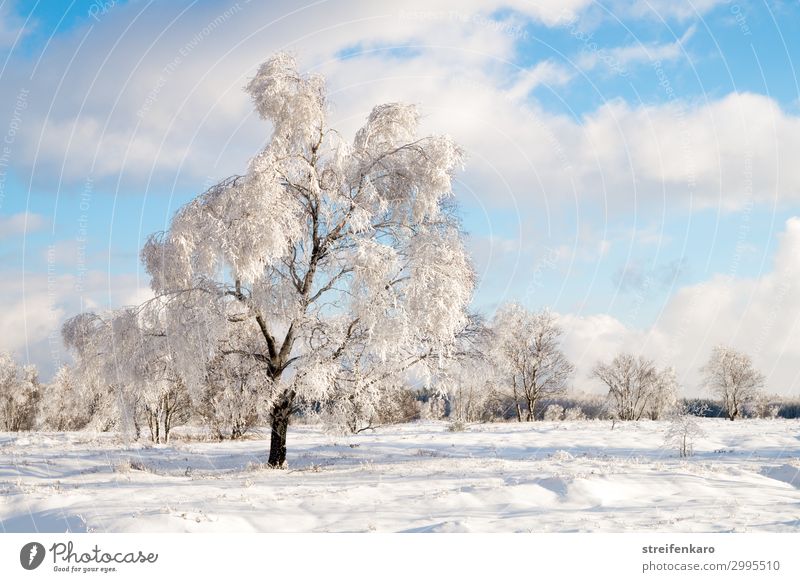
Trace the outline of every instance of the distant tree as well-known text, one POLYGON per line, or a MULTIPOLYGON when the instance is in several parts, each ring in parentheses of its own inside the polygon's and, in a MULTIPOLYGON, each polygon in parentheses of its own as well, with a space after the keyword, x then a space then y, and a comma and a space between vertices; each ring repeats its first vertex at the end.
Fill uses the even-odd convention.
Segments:
MULTIPOLYGON (((319 403, 318 418, 333 431, 344 434, 355 434, 368 430, 373 430, 381 426, 411 421, 420 416, 421 408, 414 390, 399 385, 384 387, 380 383, 362 382, 336 383, 329 397, 319 403)), ((385 382, 391 382, 394 380, 386 378, 385 382)))
POLYGON ((245 174, 223 180, 179 210, 166 232, 151 236, 141 253, 158 301, 166 313, 171 340, 186 375, 199 383, 219 344, 243 325, 256 339, 242 350, 261 363, 270 379, 259 389, 272 425, 268 466, 284 466, 288 424, 301 405, 326 400, 342 378, 368 377, 387 389, 398 384, 381 382, 383 377, 400 377, 412 368, 436 364, 467 323, 466 308, 472 298, 474 275, 451 200, 453 172, 462 164, 462 152, 450 138, 418 136, 419 114, 413 106, 395 103, 377 106, 350 143, 328 125, 328 95, 322 77, 301 74, 292 58, 281 53, 264 63, 246 87, 260 116, 271 124, 272 136, 265 148, 252 159, 245 174))
POLYGON ((141 306, 123 308, 103 314, 87 313, 80 314, 66 321, 62 329, 65 344, 76 352, 78 369, 89 378, 98 378, 101 384, 113 387, 121 421, 138 438, 144 425, 148 427, 152 442, 157 443, 168 443, 172 428, 187 421, 191 410, 190 395, 176 365, 174 351, 165 330, 164 314, 155 302, 149 302, 141 306))
POLYGON ((227 437, 234 440, 242 437, 254 428, 263 416, 260 393, 265 383, 270 381, 263 364, 248 354, 221 350, 207 365, 207 373, 197 400, 196 409, 199 415, 212 429, 220 440, 227 437))
POLYGON ((0 352, 0 429, 11 432, 32 430, 35 424, 40 396, 40 388, 37 369, 32 365, 20 367, 9 353, 0 352))
POLYGON ((80 382, 71 368, 65 365, 60 368, 53 379, 49 384, 42 386, 42 394, 39 415, 39 426, 45 430, 60 431, 68 431, 79 430, 87 426, 92 417, 91 395, 85 382, 80 382))
MULTIPOLYGON (((102 314, 88 312, 77 315, 67 320, 62 326, 62 336, 65 346, 73 352, 75 359, 72 375, 98 387, 98 395, 102 395, 97 404, 102 404, 102 409, 94 409, 92 425, 98 423, 132 432, 137 439, 141 430, 141 401, 140 384, 135 374, 137 358, 128 357, 137 344, 134 324, 136 317, 135 310, 129 308, 102 314)), ((84 404, 88 411, 93 403, 88 399, 84 404)))
POLYGON ((665 437, 665 445, 675 448, 681 457, 687 457, 693 454, 695 439, 706 435, 697 421, 697 417, 691 413, 690 407, 683 403, 674 405, 671 409, 670 422, 665 437))
POLYGON ((458 369, 447 391, 450 408, 449 418, 463 422, 484 422, 492 420, 501 413, 501 396, 496 388, 497 382, 494 372, 485 361, 465 361, 458 364, 458 369))
POLYGON ((558 421, 564 419, 565 415, 565 411, 563 406, 556 404, 552 404, 547 406, 544 413, 544 420, 551 421, 558 421))
POLYGON ((564 393, 575 368, 561 351, 560 344, 563 332, 554 315, 548 310, 532 313, 522 306, 512 303, 500 307, 492 322, 493 342, 492 352, 496 371, 500 379, 510 390, 515 404, 518 422, 523 420, 522 406, 526 407, 526 421, 534 420, 535 407, 540 398, 564 393))
POLYGON ((659 372, 653 391, 646 407, 646 416, 652 420, 658 420, 677 405, 679 392, 675 369, 672 367, 667 367, 659 372))
POLYGON ((190 397, 184 382, 178 375, 166 376, 147 383, 142 395, 142 407, 151 438, 153 443, 168 443, 173 428, 184 424, 190 419, 192 410, 190 397))
POLYGON ((438 392, 434 392, 427 397, 421 404, 420 409, 420 418, 428 420, 440 420, 445 417, 447 404, 443 395, 438 392))
POLYGON ((765 381, 764 376, 754 368, 751 357, 728 346, 718 345, 713 350, 709 360, 703 369, 705 383, 709 390, 721 400, 727 416, 730 420, 734 420, 742 415, 745 405, 756 400, 765 381))
POLYGON ((611 417, 618 420, 639 420, 645 413, 662 381, 661 377, 653 361, 641 356, 623 353, 615 357, 611 364, 597 363, 592 372, 592 376, 599 380, 608 387, 608 395, 611 417))
POLYGON ((768 418, 773 419, 777 417, 781 407, 774 402, 775 397, 759 392, 755 398, 743 406, 742 416, 757 418, 768 418))
POLYGON ((388 410, 392 405, 392 398, 385 395, 395 392, 394 387, 389 384, 393 381, 389 378, 369 378, 368 371, 362 374, 357 364, 351 369, 349 374, 341 376, 334 380, 332 388, 326 398, 320 402, 320 418, 336 432, 355 434, 375 427, 378 423, 377 419, 382 410, 388 410))
POLYGON ((586 420, 586 415, 582 408, 576 406, 565 409, 564 414, 564 419, 568 421, 586 420))
POLYGON ((481 317, 473 316, 471 324, 459 337, 456 351, 451 356, 437 379, 439 387, 447 396, 449 418, 462 423, 475 422, 485 422, 503 414, 503 393, 497 388, 501 381, 497 367, 493 365, 492 352, 493 334, 481 317))

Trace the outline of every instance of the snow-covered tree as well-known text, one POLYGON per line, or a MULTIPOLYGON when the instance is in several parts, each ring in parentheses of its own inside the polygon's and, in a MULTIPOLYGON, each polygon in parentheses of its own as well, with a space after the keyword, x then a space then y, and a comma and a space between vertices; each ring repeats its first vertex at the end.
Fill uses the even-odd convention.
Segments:
POLYGON ((712 351, 709 361, 703 368, 705 383, 709 390, 721 400, 728 418, 733 421, 742 414, 744 406, 757 398, 765 381, 764 376, 754 368, 751 357, 728 346, 718 345, 712 351))
POLYGON ((488 421, 501 413, 500 395, 496 388, 497 382, 494 375, 494 371, 485 360, 468 360, 458 362, 453 379, 448 390, 448 397, 450 404, 450 417, 461 422, 469 422, 488 421))
POLYGON ((207 374, 199 394, 196 398, 195 408, 199 415, 212 429, 218 438, 239 439, 255 427, 264 414, 260 393, 271 380, 263 363, 248 354, 222 350, 207 364, 207 374))
POLYGON ((121 426, 120 405, 119 395, 114 386, 106 383, 99 375, 80 375, 80 382, 83 388, 81 396, 84 400, 82 401, 87 410, 89 420, 84 428, 101 432, 106 432, 117 429, 121 426))
POLYGON ((220 345, 240 325, 259 337, 241 350, 262 364, 269 378, 260 389, 272 422, 269 465, 280 468, 286 460, 286 435, 289 421, 299 404, 326 401, 339 380, 365 374, 377 383, 384 377, 399 377, 414 365, 435 365, 467 322, 466 308, 472 297, 474 276, 451 203, 451 177, 462 162, 462 153, 449 137, 419 137, 419 114, 413 106, 393 103, 375 107, 351 143, 327 125, 328 102, 323 78, 299 73, 293 58, 281 53, 264 63, 246 87, 260 116, 272 124, 272 136, 265 148, 252 159, 245 174, 223 180, 178 211, 166 232, 151 236, 141 253, 158 300, 163 305, 171 342, 191 386, 192 373, 198 381, 220 345))
POLYGON ((470 324, 459 336, 455 350, 440 369, 436 379, 436 389, 447 399, 447 411, 448 417, 461 423, 487 421, 503 414, 503 394, 498 388, 499 381, 491 355, 493 335, 481 316, 474 314, 470 318, 470 324))
POLYGON ((22 367, 18 365, 10 354, 0 352, 0 430, 7 431, 25 431, 34 429, 40 395, 40 387, 36 367, 31 365, 22 367))
POLYGON ((582 408, 576 406, 568 408, 564 411, 564 420, 571 421, 577 421, 586 419, 586 415, 582 408))
POLYGON ((776 395, 769 395, 759 392, 752 400, 743 406, 742 416, 753 418, 769 418, 773 419, 777 417, 781 407, 775 401, 776 395))
POLYGON ((82 383, 78 379, 71 368, 65 365, 60 368, 53 379, 49 384, 42 386, 42 394, 39 413, 39 426, 45 430, 60 431, 68 431, 79 430, 85 427, 91 419, 92 408, 90 402, 91 397, 82 383))
MULTIPOLYGON (((96 416, 103 416, 102 423, 110 427, 120 427, 123 415, 128 419, 133 416, 122 410, 128 401, 121 393, 121 377, 125 376, 118 372, 116 364, 120 362, 124 368, 129 362, 125 359, 120 360, 116 358, 114 330, 119 331, 121 326, 112 326, 114 314, 109 314, 106 318, 90 312, 77 315, 66 321, 62 327, 62 336, 65 346, 73 351, 76 361, 70 376, 78 377, 86 384, 105 387, 106 396, 103 400, 104 409, 96 411, 95 424, 97 421, 96 416)), ((88 410, 92 404, 87 400, 84 404, 88 410)), ((53 398, 59 398, 56 392, 53 398)))
POLYGON ((671 409, 670 422, 665 437, 665 445, 676 449, 681 457, 687 457, 693 455, 694 443, 695 439, 706 435, 697 421, 697 417, 691 412, 690 407, 683 403, 674 405, 671 409))
POLYGON ((565 418, 565 412, 564 407, 558 404, 551 404, 547 406, 544 412, 543 418, 547 421, 557 421, 561 420, 565 418))
POLYGON ((421 402, 420 409, 420 418, 428 420, 441 420, 446 416, 447 408, 447 403, 444 394, 438 391, 435 391, 430 394, 421 402))
MULTIPOLYGON (((410 404, 407 383, 411 381, 400 369, 398 374, 392 367, 385 368, 381 354, 371 353, 368 343, 354 346, 350 353, 341 355, 339 367, 333 377, 331 385, 324 398, 312 403, 311 410, 306 406, 306 411, 319 418, 335 432, 346 433, 356 433, 382 425, 412 420, 419 412, 415 404, 410 404)), ((439 354, 437 361, 436 378, 429 378, 429 383, 434 383, 441 374, 443 367, 452 361, 450 354, 439 354)))
POLYGON ((556 317, 548 310, 532 313, 522 306, 512 303, 500 307, 492 322, 493 340, 492 352, 496 370, 502 382, 510 391, 514 401, 518 421, 522 422, 522 406, 527 406, 526 419, 532 422, 537 401, 542 397, 560 394, 566 390, 568 381, 575 369, 561 350, 560 344, 563 331, 557 323, 556 317))
POLYGON ((147 424, 152 442, 157 444, 169 442, 170 434, 173 428, 184 424, 189 420, 192 410, 190 396, 180 376, 167 376, 155 380, 151 380, 145 384, 140 402, 144 417, 147 424))
MULTIPOLYGON (((359 382, 355 383, 337 383, 323 402, 319 403, 319 418, 334 432, 346 434, 354 434, 386 425, 412 421, 421 415, 421 408, 416 398, 417 392, 401 384, 393 385, 385 385, 378 383, 359 382)), ((386 379, 387 384, 393 380, 386 379)))
POLYGON ((148 426, 153 443, 168 442, 171 428, 188 420, 191 404, 188 392, 175 364, 175 355, 164 327, 163 313, 157 302, 148 302, 142 306, 122 308, 105 314, 85 313, 76 316, 65 322, 62 330, 65 344, 76 352, 79 371, 88 378, 95 378, 103 385, 113 387, 119 418, 123 427, 138 438, 144 425, 148 426))
POLYGON ((646 411, 649 404, 660 384, 662 379, 653 361, 641 356, 623 353, 615 357, 611 364, 599 363, 593 368, 592 376, 605 384, 608 389, 609 412, 615 420, 639 420, 646 411))
POLYGON ((667 367, 659 372, 651 395, 646 406, 646 416, 652 420, 657 420, 677 405, 679 388, 674 367, 667 367))

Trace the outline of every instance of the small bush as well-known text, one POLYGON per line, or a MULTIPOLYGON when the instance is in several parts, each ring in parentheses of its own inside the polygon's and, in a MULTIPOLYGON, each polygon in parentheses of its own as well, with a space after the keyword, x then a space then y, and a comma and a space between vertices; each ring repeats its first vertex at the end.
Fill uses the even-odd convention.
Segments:
POLYGON ((582 408, 576 406, 568 408, 564 411, 564 419, 568 421, 572 421, 585 420, 586 416, 582 408))
POLYGON ((564 415, 564 407, 558 404, 551 404, 545 409, 544 416, 544 420, 549 421, 558 421, 563 419, 564 415))

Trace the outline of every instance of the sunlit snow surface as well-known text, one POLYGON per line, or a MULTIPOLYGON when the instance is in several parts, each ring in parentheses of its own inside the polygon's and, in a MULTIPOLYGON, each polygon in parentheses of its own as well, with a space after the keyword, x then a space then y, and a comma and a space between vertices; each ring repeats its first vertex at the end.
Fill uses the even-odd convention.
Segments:
POLYGON ((289 468, 279 471, 263 468, 268 441, 210 442, 186 441, 179 435, 171 445, 152 447, 126 444, 114 435, 89 433, 0 433, 0 531, 17 532, 95 531, 99 532, 306 531, 514 532, 659 531, 800 531, 800 420, 700 420, 707 435, 695 443, 695 456, 685 460, 663 445, 667 422, 612 423, 603 421, 549 422, 469 425, 464 432, 448 432, 446 423, 426 422, 384 428, 354 436, 330 435, 315 427, 292 426, 289 436, 289 468))

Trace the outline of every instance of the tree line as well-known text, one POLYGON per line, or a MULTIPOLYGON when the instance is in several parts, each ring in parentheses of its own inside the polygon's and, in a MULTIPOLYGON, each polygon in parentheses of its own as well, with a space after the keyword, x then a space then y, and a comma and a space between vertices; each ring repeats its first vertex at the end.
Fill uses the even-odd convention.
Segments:
MULTIPOLYGON (((608 419, 624 421, 665 418, 679 410, 697 416, 722 415, 731 420, 743 417, 800 417, 800 403, 766 397, 761 390, 764 380, 747 355, 726 346, 716 346, 702 370, 704 385, 717 400, 682 399, 673 367, 659 368, 654 361, 640 355, 621 353, 608 362, 597 362, 590 376, 606 387, 605 394, 570 394, 575 369, 561 349, 562 328, 549 310, 532 312, 517 304, 506 304, 489 323, 474 323, 470 333, 461 336, 462 349, 454 351, 445 361, 436 382, 423 389, 412 387, 409 378, 391 378, 393 386, 381 385, 368 390, 298 402, 298 412, 311 420, 321 421, 343 433, 355 433, 385 425, 423 418, 449 419, 458 422, 608 419)), ((155 443, 167 443, 174 427, 192 423, 206 427, 216 439, 239 439, 270 417, 261 389, 268 378, 259 360, 240 353, 223 355, 224 350, 209 360, 199 386, 190 391, 184 378, 171 366, 170 355, 158 344, 147 347, 152 336, 137 332, 127 347, 109 335, 111 327, 94 316, 71 321, 64 331, 92 342, 91 346, 81 344, 75 366, 62 366, 49 384, 40 384, 35 366, 20 366, 7 354, 0 354, 0 427, 5 431, 45 430, 60 431, 91 429, 99 431, 124 430, 137 439, 144 436, 155 443), (124 365, 137 369, 135 384, 126 384, 120 370, 124 365)))

